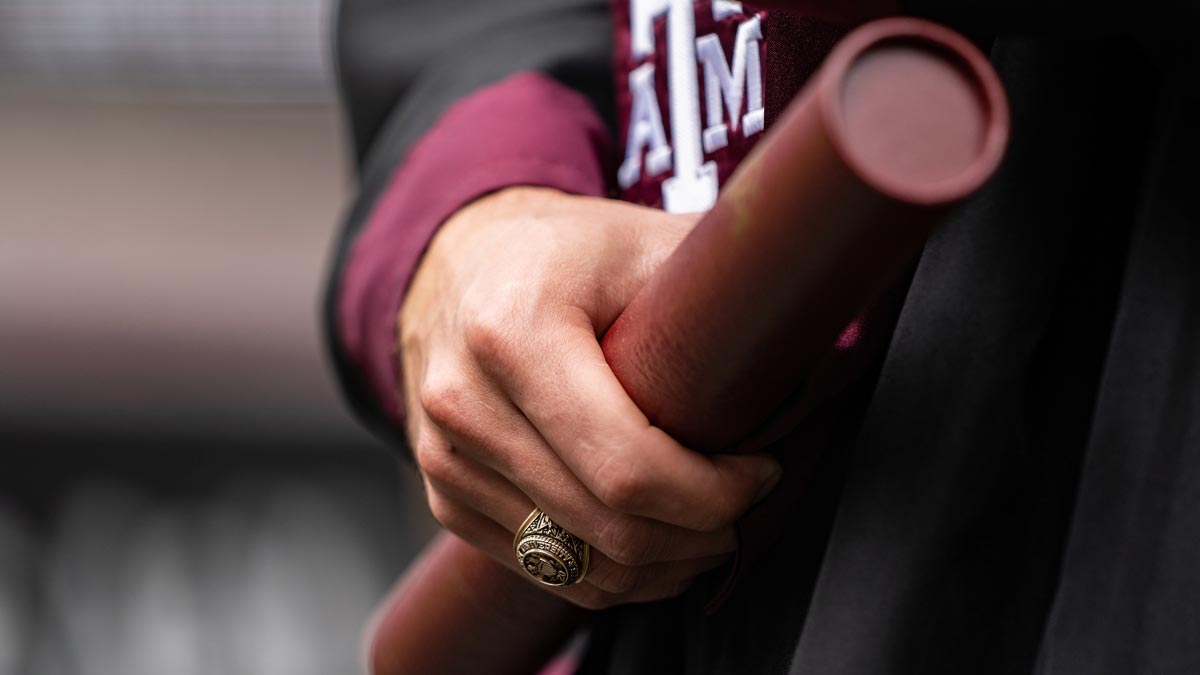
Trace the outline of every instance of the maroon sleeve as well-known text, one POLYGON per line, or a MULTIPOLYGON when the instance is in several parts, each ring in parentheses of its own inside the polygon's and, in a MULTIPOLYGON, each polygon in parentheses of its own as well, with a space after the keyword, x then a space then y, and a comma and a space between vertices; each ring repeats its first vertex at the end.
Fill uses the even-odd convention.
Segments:
POLYGON ((546 76, 534 73, 520 73, 480 90, 454 104, 412 149, 397 169, 352 248, 342 273, 336 328, 349 360, 367 379, 383 410, 395 423, 403 424, 396 354, 396 322, 401 302, 422 254, 441 223, 467 203, 496 190, 517 185, 552 187, 573 194, 600 196, 606 192, 604 163, 610 141, 604 124, 587 99, 546 76))

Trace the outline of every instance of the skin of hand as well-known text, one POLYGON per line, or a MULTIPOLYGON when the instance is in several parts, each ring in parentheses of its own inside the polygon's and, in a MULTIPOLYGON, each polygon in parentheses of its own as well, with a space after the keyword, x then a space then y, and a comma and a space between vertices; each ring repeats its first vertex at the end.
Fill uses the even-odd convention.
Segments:
POLYGON ((725 562, 736 545, 733 521, 772 490, 781 476, 778 463, 767 455, 703 455, 683 447, 648 422, 615 379, 602 354, 598 339, 696 222, 697 215, 680 216, 607 199, 573 196, 546 188, 514 187, 489 195, 462 208, 441 227, 416 272, 397 321, 401 376, 409 434, 434 517, 446 528, 535 584, 520 568, 512 550, 513 533, 537 504, 555 521, 592 545, 591 568, 583 583, 549 590, 589 610, 672 597, 682 592, 696 576, 725 562))

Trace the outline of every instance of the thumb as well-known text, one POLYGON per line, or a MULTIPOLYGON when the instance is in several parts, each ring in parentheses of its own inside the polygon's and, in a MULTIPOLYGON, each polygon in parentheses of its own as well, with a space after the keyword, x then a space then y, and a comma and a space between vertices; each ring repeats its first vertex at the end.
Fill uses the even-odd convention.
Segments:
POLYGON ((653 218, 648 218, 644 227, 639 230, 640 257, 637 272, 639 289, 653 274, 662 263, 668 258, 702 218, 704 213, 673 214, 655 210, 653 218))
POLYGON ((600 302, 589 311, 597 334, 603 333, 619 316, 658 269, 670 256, 700 220, 702 213, 672 214, 650 208, 636 207, 636 217, 626 220, 628 238, 615 272, 608 276, 606 283, 595 297, 600 302))

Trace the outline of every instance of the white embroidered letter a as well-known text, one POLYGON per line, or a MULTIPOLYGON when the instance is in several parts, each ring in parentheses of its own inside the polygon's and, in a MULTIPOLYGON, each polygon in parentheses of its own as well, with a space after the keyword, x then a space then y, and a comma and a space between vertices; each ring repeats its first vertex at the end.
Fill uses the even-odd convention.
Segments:
POLYGON ((633 70, 629 76, 629 88, 632 100, 625 158, 618 171, 618 181, 622 189, 627 189, 639 180, 642 170, 642 151, 648 147, 645 160, 647 176, 655 176, 666 171, 671 167, 672 150, 667 144, 664 126, 654 83, 654 64, 646 63, 633 70))

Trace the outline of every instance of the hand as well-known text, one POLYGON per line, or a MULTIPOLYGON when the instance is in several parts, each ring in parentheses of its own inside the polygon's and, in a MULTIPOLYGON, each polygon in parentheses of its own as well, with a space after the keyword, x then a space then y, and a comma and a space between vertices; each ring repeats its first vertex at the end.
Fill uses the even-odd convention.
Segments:
POLYGON ((675 596, 699 574, 723 563, 736 544, 732 523, 779 481, 779 465, 767 456, 705 456, 684 448, 649 423, 621 387, 606 364, 597 340, 694 224, 697 216, 680 216, 603 199, 576 197, 541 188, 510 188, 467 205, 442 226, 417 271, 399 316, 402 379, 410 438, 425 482, 431 511, 445 527, 512 569, 519 568, 511 547, 513 534, 536 504, 556 522, 593 545, 591 570, 583 583, 554 591, 580 606, 595 608, 675 596))

